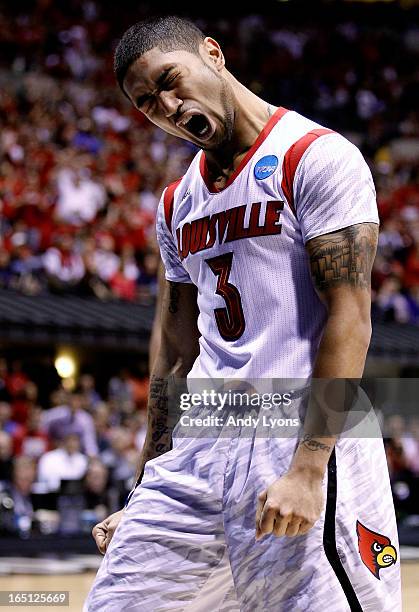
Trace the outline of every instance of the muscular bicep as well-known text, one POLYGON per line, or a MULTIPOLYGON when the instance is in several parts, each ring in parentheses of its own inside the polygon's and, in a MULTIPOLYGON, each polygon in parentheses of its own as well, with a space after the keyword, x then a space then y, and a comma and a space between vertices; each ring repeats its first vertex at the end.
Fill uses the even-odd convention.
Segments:
POLYGON ((197 297, 197 287, 190 283, 180 283, 164 280, 162 289, 161 304, 161 338, 159 354, 173 366, 180 360, 187 371, 191 368, 199 352, 199 333, 197 325, 198 314, 197 297))
POLYGON ((374 223, 360 223, 340 230, 316 237, 307 242, 306 247, 309 256, 312 279, 317 292, 330 311, 337 308, 352 309, 362 316, 370 316, 370 301, 371 271, 376 251, 378 236, 378 225, 374 223))

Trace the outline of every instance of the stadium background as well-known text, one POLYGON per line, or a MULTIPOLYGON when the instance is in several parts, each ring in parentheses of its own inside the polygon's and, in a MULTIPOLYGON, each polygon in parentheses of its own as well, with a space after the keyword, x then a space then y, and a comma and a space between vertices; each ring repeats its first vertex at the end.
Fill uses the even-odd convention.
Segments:
MULTIPOLYGON (((233 3, 211 2, 208 6, 163 2, 134 4, 127 2, 29 0, 0 4, 0 575, 0 589, 70 589, 73 609, 78 610, 100 559, 89 534, 93 524, 121 505, 131 485, 144 436, 148 373, 148 345, 156 298, 158 257, 154 229, 155 208, 164 185, 182 174, 194 152, 193 146, 161 133, 133 110, 115 86, 111 59, 116 40, 126 27, 144 16, 174 12, 188 16, 222 43, 229 70, 267 101, 290 108, 344 134, 362 150, 372 170, 377 188, 381 225, 379 247, 373 274, 373 337, 367 364, 367 375, 416 382, 419 365, 419 2, 330 2, 268 1, 239 12, 233 3)), ((419 417, 405 415, 401 406, 395 406, 386 431, 387 453, 401 536, 406 610, 418 609, 417 566, 419 539, 419 417)))

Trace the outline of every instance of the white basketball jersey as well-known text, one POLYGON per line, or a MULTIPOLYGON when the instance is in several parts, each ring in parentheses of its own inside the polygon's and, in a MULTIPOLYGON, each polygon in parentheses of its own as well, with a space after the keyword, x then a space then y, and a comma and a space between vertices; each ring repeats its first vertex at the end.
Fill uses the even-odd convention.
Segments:
POLYGON ((184 177, 166 189, 160 202, 157 218, 157 235, 168 281, 194 283, 198 289, 200 352, 189 377, 204 378, 305 378, 311 375, 326 318, 326 311, 313 286, 305 243, 312 238, 362 222, 378 223, 374 186, 370 171, 359 150, 341 135, 326 129, 295 112, 280 107, 270 119, 222 191, 211 185, 206 168, 205 153, 201 151, 196 155, 184 177))

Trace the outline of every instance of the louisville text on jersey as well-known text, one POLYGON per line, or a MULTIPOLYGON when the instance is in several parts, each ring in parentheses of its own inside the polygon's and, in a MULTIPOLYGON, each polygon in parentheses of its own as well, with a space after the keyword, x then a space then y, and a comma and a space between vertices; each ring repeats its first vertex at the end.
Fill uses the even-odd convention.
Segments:
POLYGON ((281 212, 284 207, 284 201, 275 200, 267 202, 263 221, 260 225, 261 202, 235 207, 186 223, 176 231, 179 255, 182 261, 189 255, 212 248, 217 240, 219 244, 226 243, 246 238, 280 234, 282 226, 279 222, 281 212), (246 209, 250 205, 249 223, 245 226, 246 209))

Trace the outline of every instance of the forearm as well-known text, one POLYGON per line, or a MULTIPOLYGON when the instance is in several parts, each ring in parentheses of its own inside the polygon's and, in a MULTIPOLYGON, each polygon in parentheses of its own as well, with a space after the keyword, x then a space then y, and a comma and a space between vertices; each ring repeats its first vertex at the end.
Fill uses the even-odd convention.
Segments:
POLYGON ((165 453, 171 448, 172 432, 171 423, 169 419, 169 397, 171 384, 186 377, 190 369, 190 364, 186 364, 184 360, 180 359, 174 364, 169 361, 163 356, 159 354, 156 359, 151 373, 148 405, 147 410, 147 433, 137 468, 135 482, 138 484, 142 476, 145 464, 150 460, 165 453))
POLYGON ((317 355, 313 372, 313 378, 331 379, 338 378, 362 378, 371 335, 371 325, 369 316, 363 316, 359 311, 355 311, 354 316, 347 317, 340 309, 336 312, 329 314, 317 355))
POLYGON ((135 479, 135 485, 139 484, 141 480, 145 464, 150 460, 169 450, 170 446, 171 440, 167 423, 168 417, 168 380, 164 373, 154 369, 150 379, 150 384, 149 397, 147 409, 147 432, 138 464, 135 479))
POLYGON ((295 470, 309 471, 323 477, 329 459, 334 447, 337 437, 341 432, 346 419, 345 392, 348 388, 345 379, 361 379, 371 334, 370 323, 368 319, 363 322, 358 318, 346 318, 338 313, 329 316, 320 345, 314 369, 311 393, 304 424, 304 435, 297 448, 291 468, 295 470), (325 385, 329 385, 329 393, 323 393, 325 385), (333 388, 330 382, 334 380, 338 382, 333 388))

